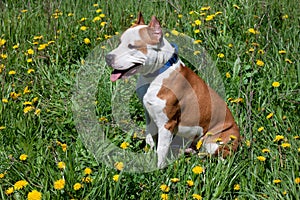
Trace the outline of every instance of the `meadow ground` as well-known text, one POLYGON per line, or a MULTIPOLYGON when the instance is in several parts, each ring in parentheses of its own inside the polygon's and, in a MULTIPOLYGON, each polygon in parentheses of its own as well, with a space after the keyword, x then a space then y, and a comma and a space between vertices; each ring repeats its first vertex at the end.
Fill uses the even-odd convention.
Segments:
MULTIPOLYGON (((248 1, 244 0, 216 1, 159 1, 115 1, 53 1, 30 0, 21 2, 13 1, 0 1, 0 87, 0 199, 194 199, 300 199, 300 181, 299 88, 300 74, 299 53, 300 25, 299 6, 297 0, 267 1, 248 1), (207 50, 222 77, 226 93, 225 99, 239 126, 243 137, 240 148, 236 154, 223 161, 215 157, 201 159, 197 156, 182 157, 164 169, 146 173, 126 173, 120 164, 114 169, 98 162, 79 138, 75 125, 71 98, 76 76, 87 55, 95 48, 113 36, 121 33, 134 22, 139 9, 143 12, 146 22, 155 14, 166 29, 186 34, 207 50)), ((111 69, 107 68, 99 81, 97 99, 95 103, 97 119, 101 125, 109 124, 114 121, 111 105, 112 91, 115 86, 108 78, 111 69)), ((107 126, 108 137, 124 151, 144 151, 143 141, 119 130, 114 126, 107 126)), ((133 120, 142 127, 144 123, 140 102, 133 98, 130 104, 130 110, 133 120)))

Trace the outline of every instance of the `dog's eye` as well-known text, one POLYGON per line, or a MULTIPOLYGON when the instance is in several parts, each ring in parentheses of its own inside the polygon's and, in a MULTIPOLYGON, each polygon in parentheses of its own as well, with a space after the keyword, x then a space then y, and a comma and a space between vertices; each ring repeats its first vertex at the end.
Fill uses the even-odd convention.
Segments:
POLYGON ((131 49, 135 49, 137 47, 135 45, 129 44, 128 43, 128 48, 131 49))

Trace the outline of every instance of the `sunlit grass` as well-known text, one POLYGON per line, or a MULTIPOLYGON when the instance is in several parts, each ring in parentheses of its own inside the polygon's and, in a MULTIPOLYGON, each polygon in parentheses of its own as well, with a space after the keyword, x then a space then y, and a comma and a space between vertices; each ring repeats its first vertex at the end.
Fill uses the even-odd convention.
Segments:
MULTIPOLYGON (((299 63, 299 7, 297 1, 276 1, 272 2, 252 1, 231 1, 222 3, 218 1, 142 1, 138 3, 134 1, 63 1, 59 2, 45 1, 29 1, 25 4, 0 1, 0 8, 0 96, 0 199, 85 199, 244 199, 299 199, 300 187, 300 172, 299 97, 300 68, 299 63), (164 28, 178 32, 185 33, 206 49, 215 62, 223 78, 226 91, 226 100, 240 128, 243 139, 238 152, 233 156, 223 161, 217 158, 209 158, 201 159, 196 156, 179 159, 165 169, 148 173, 131 174, 122 171, 121 165, 113 169, 97 162, 82 143, 75 128, 71 106, 72 89, 77 72, 89 52, 106 40, 122 32, 134 22, 136 15, 140 9, 148 22, 152 14, 158 16, 164 28)), ((114 121, 111 112, 111 92, 113 85, 109 80, 109 69, 105 74, 108 78, 100 80, 96 105, 100 124, 114 121)), ((106 131, 115 133, 111 139, 125 151, 144 151, 143 141, 120 131, 116 126, 106 131)), ((135 120, 143 126, 141 106, 133 97, 131 112, 135 120)))

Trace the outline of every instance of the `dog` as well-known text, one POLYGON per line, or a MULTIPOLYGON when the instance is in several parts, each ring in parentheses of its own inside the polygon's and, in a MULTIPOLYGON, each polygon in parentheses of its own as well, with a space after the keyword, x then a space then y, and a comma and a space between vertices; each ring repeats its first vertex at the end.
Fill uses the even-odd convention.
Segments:
POLYGON ((172 140, 176 135, 191 140, 190 145, 187 149, 188 152, 203 152, 209 155, 220 155, 224 158, 237 150, 240 139, 239 129, 233 117, 226 104, 217 93, 213 90, 195 73, 190 69, 180 60, 176 45, 169 43, 163 36, 162 27, 156 17, 152 16, 150 23, 146 25, 141 13, 139 13, 136 23, 124 32, 121 36, 119 45, 105 56, 106 63, 114 69, 110 77, 110 81, 117 81, 118 79, 127 78, 137 73, 140 73, 137 83, 137 92, 138 96, 143 103, 146 113, 146 142, 153 149, 156 144, 157 162, 157 166, 162 169, 166 164, 166 160, 172 140))

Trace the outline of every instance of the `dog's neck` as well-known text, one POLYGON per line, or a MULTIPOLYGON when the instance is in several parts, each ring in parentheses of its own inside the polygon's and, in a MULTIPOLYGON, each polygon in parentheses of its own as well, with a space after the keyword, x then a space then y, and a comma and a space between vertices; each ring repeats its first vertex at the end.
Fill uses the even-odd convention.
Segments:
MULTIPOLYGON (((156 46, 158 47, 152 47, 153 50, 149 51, 149 53, 147 57, 152 59, 147 59, 147 60, 144 67, 143 68, 140 72, 143 76, 148 77, 154 77, 158 75, 159 75, 159 70, 164 68, 167 63, 173 61, 174 54, 178 53, 177 52, 176 47, 172 46, 164 37, 161 42, 156 46)), ((169 67, 174 63, 169 63, 169 67)))

